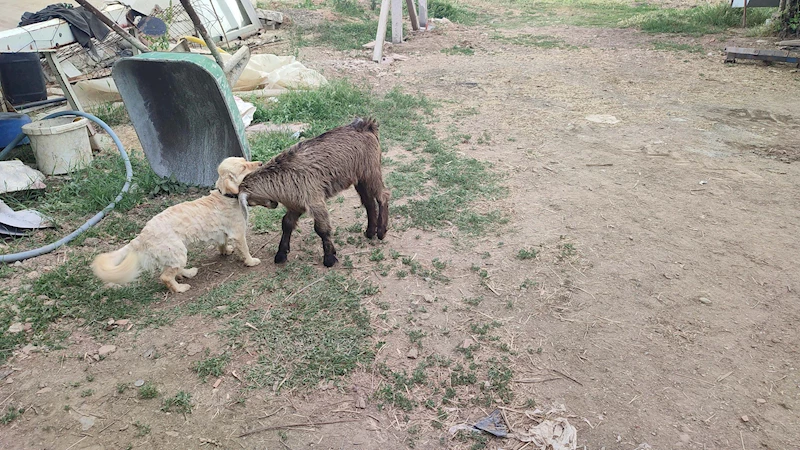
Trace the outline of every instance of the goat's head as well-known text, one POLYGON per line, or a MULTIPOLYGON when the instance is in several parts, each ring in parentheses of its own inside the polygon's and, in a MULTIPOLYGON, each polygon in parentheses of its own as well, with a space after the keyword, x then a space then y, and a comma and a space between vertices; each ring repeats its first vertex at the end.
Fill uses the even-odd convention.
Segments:
POLYGON ((241 157, 230 157, 223 160, 218 167, 218 173, 219 177, 216 183, 216 188, 223 194, 238 194, 240 185, 245 176, 257 170, 263 164, 259 161, 255 161, 251 162, 241 157))

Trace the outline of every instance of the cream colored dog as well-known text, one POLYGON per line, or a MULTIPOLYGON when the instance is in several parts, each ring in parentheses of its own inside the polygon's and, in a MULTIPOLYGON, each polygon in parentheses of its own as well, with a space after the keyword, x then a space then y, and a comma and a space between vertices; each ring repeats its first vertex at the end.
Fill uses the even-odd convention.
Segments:
POLYGON ((242 158, 232 157, 224 159, 218 168, 219 177, 216 183, 217 190, 204 197, 170 207, 149 220, 139 235, 119 250, 98 255, 92 263, 93 272, 101 280, 122 285, 135 280, 142 271, 161 270, 160 280, 173 292, 184 292, 191 288, 189 284, 177 283, 176 276, 191 278, 197 274, 198 268, 185 268, 187 261, 187 245, 194 242, 216 243, 221 254, 230 254, 235 251, 248 267, 258 265, 260 260, 250 255, 246 240, 247 221, 237 200, 238 187, 244 177, 261 166, 261 162, 249 162, 242 158))

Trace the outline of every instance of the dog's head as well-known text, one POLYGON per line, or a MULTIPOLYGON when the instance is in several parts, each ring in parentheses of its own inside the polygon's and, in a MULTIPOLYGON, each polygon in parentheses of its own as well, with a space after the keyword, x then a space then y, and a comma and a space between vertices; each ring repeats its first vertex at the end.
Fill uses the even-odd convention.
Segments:
POLYGON ((216 188, 223 194, 238 194, 240 185, 245 176, 251 173, 261 167, 262 163, 258 161, 254 161, 250 162, 243 158, 239 157, 230 157, 223 160, 218 167, 218 173, 219 177, 216 183, 216 188))

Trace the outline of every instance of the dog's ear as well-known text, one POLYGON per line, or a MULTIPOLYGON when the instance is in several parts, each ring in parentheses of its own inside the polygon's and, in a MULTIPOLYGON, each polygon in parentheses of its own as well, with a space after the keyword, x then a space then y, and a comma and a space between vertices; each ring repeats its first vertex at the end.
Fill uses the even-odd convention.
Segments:
POLYGON ((223 195, 228 194, 238 194, 239 190, 238 188, 238 184, 233 180, 231 175, 227 174, 219 178, 216 183, 216 187, 223 195))

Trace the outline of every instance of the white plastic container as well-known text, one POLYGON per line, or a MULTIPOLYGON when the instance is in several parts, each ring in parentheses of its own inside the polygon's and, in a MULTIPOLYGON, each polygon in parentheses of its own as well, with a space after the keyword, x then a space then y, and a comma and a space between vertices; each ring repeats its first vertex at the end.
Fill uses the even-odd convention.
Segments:
POLYGON ((47 175, 59 175, 86 168, 92 162, 92 152, 87 127, 89 122, 86 118, 66 117, 59 117, 32 122, 23 126, 22 130, 30 139, 38 170, 47 175))

